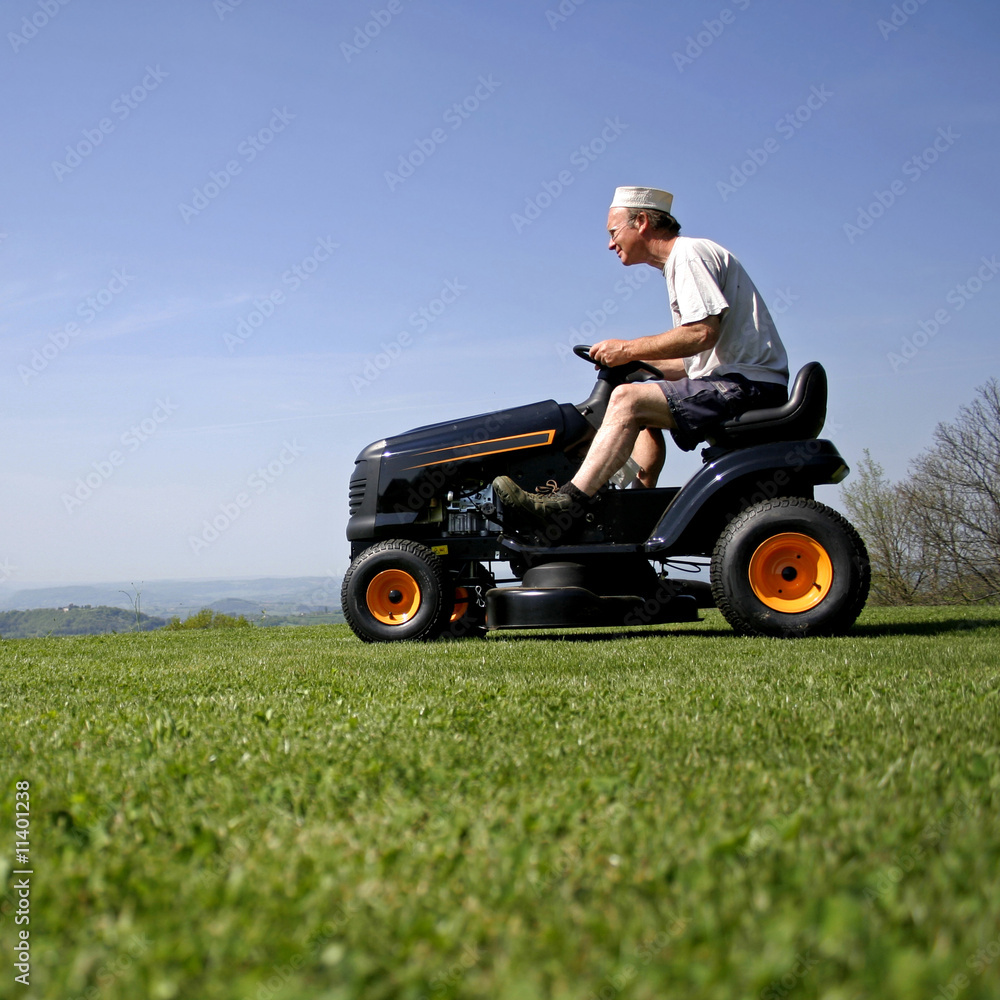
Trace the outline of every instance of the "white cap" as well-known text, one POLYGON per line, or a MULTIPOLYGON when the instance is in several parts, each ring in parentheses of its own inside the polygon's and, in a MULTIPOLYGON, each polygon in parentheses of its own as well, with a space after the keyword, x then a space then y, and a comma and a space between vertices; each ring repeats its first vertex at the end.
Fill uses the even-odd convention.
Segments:
POLYGON ((617 187, 610 207, 621 207, 637 209, 652 209, 670 214, 672 205, 673 195, 666 191, 658 189, 642 187, 617 187))

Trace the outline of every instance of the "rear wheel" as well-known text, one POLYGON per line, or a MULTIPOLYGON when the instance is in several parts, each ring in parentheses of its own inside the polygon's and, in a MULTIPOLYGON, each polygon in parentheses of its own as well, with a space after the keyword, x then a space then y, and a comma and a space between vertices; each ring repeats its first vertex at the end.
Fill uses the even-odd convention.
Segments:
POLYGON ((400 640, 428 640, 436 638, 446 625, 454 607, 454 592, 447 582, 447 575, 438 557, 425 546, 409 540, 387 540, 379 543, 361 553, 352 563, 345 576, 342 588, 342 602, 345 618, 356 635, 365 642, 378 642, 400 640))
POLYGON ((712 592, 718 607, 736 632, 743 635, 794 637, 843 634, 851 627, 866 602, 870 581, 870 567, 864 543, 854 528, 839 513, 813 500, 793 497, 764 501, 745 510, 728 525, 716 544, 711 567, 712 592))

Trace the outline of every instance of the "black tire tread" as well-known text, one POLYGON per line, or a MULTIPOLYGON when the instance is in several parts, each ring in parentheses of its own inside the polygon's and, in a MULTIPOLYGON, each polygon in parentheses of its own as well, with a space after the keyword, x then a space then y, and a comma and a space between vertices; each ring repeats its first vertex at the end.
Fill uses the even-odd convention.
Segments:
MULTIPOLYGON (((362 623, 353 614, 348 596, 350 584, 355 574, 361 571, 371 559, 386 551, 403 552, 423 561, 444 586, 447 576, 443 564, 436 554, 423 544, 407 539, 388 539, 377 543, 362 552, 352 563, 344 577, 341 592, 341 602, 345 620, 357 637, 366 642, 392 641, 388 639, 382 640, 369 634, 362 623)), ((404 641, 427 641, 437 638, 447 623, 450 616, 450 608, 447 601, 442 601, 442 607, 424 629, 414 635, 408 635, 404 641)))
POLYGON ((729 523, 717 540, 713 553, 711 567, 711 584, 713 597, 719 610, 737 634, 745 636, 768 637, 774 634, 751 626, 731 604, 723 584, 722 573, 722 555, 739 531, 762 513, 771 510, 805 509, 822 514, 842 530, 861 565, 861 579, 851 601, 822 628, 811 633, 815 635, 832 635, 843 634, 852 626, 866 603, 870 586, 870 566, 865 545, 860 535, 850 522, 837 511, 817 501, 801 497, 779 497, 763 501, 745 509, 729 523))

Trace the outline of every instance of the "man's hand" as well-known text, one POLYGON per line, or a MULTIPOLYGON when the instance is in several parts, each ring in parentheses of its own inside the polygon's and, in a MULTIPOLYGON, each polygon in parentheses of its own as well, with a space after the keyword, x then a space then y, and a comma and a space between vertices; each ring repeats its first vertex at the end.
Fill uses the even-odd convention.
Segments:
POLYGON ((607 367, 614 367, 625 364, 635 359, 631 351, 632 341, 609 339, 594 345, 590 348, 589 354, 592 359, 607 367))

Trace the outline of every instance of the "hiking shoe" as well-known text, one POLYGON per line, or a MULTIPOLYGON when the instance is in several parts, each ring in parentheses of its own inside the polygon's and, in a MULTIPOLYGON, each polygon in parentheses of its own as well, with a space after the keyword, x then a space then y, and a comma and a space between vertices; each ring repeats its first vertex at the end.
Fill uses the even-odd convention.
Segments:
POLYGON ((520 526, 538 530, 548 544, 556 544, 567 541, 567 537, 583 526, 585 510, 583 503, 564 492, 556 490, 550 493, 533 493, 523 490, 509 476, 499 476, 493 482, 494 493, 506 510, 520 526))

